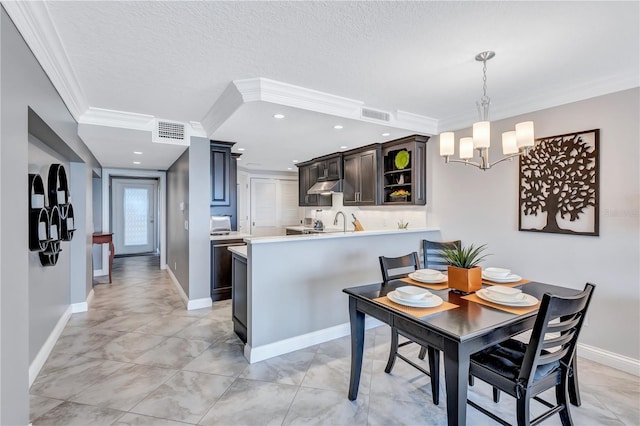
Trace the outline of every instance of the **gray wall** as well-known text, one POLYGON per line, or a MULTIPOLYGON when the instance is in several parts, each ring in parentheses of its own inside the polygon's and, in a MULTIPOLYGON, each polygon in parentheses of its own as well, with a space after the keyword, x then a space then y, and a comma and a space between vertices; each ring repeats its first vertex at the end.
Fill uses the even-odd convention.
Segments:
MULTIPOLYGON (((26 212, 28 197, 26 181, 29 168, 29 107, 56 133, 63 146, 57 152, 68 158, 72 155, 86 164, 84 185, 73 188, 72 195, 91 200, 91 170, 101 167, 77 134, 77 124, 69 112, 55 89, 2 7, 0 13, 0 91, 2 95, 0 107, 0 191, 3 201, 0 207, 0 312, 0 408, 0 424, 27 424, 29 419, 28 372, 29 362, 42 344, 40 340, 48 332, 37 325, 30 327, 30 312, 35 310, 30 305, 30 278, 32 274, 27 240, 28 236, 28 224, 26 212)), ((60 290, 57 283, 41 289, 45 292, 52 291, 50 296, 51 304, 40 306, 38 323, 47 323, 49 331, 60 318, 60 290)), ((87 216, 91 210, 82 209, 76 214, 85 216, 85 230, 79 230, 75 238, 87 241, 91 236, 83 235, 92 232, 92 218, 87 216)), ((91 247, 87 244, 84 257, 75 258, 75 262, 85 262, 84 270, 90 269, 91 247)), ((68 304, 72 290, 68 276, 64 293, 68 304)), ((44 302, 47 294, 43 293, 37 296, 44 302)), ((74 287, 73 292, 82 293, 82 289, 74 287)), ((86 283, 81 283, 81 287, 88 288, 86 283)), ((72 262, 69 270, 75 270, 72 262)))
MULTIPOLYGON (((102 178, 92 177, 92 204, 93 226, 94 232, 102 232, 102 178)), ((100 270, 102 266, 102 245, 96 245, 92 247, 93 267, 94 270, 100 270)))
MULTIPOLYGON (((64 242, 60 244, 62 249, 57 265, 50 267, 42 267, 38 253, 28 251, 29 263, 28 277, 29 283, 29 363, 31 363, 55 326, 57 321, 68 307, 70 303, 70 255, 69 242, 64 242)), ((63 165, 69 178, 70 165, 68 161, 43 143, 30 135, 28 149, 28 173, 40 174, 44 181, 46 190, 48 171, 50 164, 59 163, 63 165)), ((73 194, 73 187, 70 183, 70 194, 73 194)))
POLYGON ((209 229, 210 187, 210 142, 207 138, 191 137, 190 146, 183 154, 167 171, 167 264, 178 280, 189 300, 210 298, 210 246, 209 229), (180 210, 180 202, 184 202, 184 211, 180 210), (184 226, 188 221, 188 231, 184 226))
POLYGON ((189 249, 190 256, 189 263, 189 300, 210 298, 210 216, 209 212, 210 204, 210 142, 207 138, 192 137, 190 142, 189 155, 189 249))
POLYGON ((170 166, 167 172, 167 264, 181 285, 186 295, 190 297, 189 286, 189 234, 184 225, 189 216, 189 148, 170 166), (184 211, 180 211, 180 203, 184 203, 184 211))
MULTIPOLYGON (((600 128, 600 236, 596 237, 524 232, 518 232, 518 162, 505 162, 486 172, 456 164, 445 165, 438 152, 438 137, 428 144, 429 161, 431 165, 429 215, 433 224, 440 225, 444 239, 461 239, 465 243, 488 243, 491 265, 508 267, 525 277, 549 283, 581 288, 589 281, 597 284, 587 319, 588 323, 581 333, 581 343, 635 359, 640 359, 640 345, 638 327, 640 320, 640 280, 639 269, 640 249, 639 178, 640 142, 639 116, 640 88, 625 91, 498 121, 492 123, 492 139, 499 144, 501 132, 513 129, 515 123, 525 120, 534 120, 536 137, 550 136, 600 128)), ((501 156, 501 147, 492 145, 491 158, 496 159, 501 156)), ((456 138, 472 134, 470 128, 456 133, 456 138)))

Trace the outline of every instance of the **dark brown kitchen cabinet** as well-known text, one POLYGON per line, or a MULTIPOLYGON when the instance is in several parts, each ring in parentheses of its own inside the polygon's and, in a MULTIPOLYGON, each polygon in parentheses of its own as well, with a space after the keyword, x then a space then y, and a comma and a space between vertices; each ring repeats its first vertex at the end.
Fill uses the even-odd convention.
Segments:
POLYGON ((317 181, 341 180, 342 176, 342 156, 339 154, 335 154, 329 156, 317 158, 314 163, 318 165, 318 176, 317 181))
POLYGON ((247 288, 247 259, 235 253, 232 253, 232 316, 234 331, 244 344, 247 342, 247 330, 248 312, 247 305, 248 301, 247 288))
POLYGON ((426 205, 426 144, 429 138, 426 136, 414 135, 387 142, 382 145, 382 177, 381 181, 382 193, 382 205, 426 205))
POLYGON ((299 206, 303 207, 310 206, 332 206, 332 199, 330 195, 312 194, 307 194, 307 191, 317 182, 320 175, 320 164, 316 162, 309 162, 298 165, 299 187, 299 206))
POLYGON ((211 147, 210 171, 211 183, 211 206, 228 206, 232 203, 230 195, 231 189, 231 148, 234 143, 218 141, 212 141, 210 145, 211 147))
POLYGON ((211 259, 211 281, 210 285, 211 291, 211 298, 213 302, 231 298, 232 286, 232 253, 227 249, 231 246, 244 245, 243 239, 224 239, 222 240, 212 240, 210 253, 211 259))
POLYGON ((379 144, 364 147, 359 149, 343 153, 344 163, 343 196, 343 205, 374 205, 378 204, 379 198, 379 188, 378 183, 379 179, 378 160, 381 148, 379 144))

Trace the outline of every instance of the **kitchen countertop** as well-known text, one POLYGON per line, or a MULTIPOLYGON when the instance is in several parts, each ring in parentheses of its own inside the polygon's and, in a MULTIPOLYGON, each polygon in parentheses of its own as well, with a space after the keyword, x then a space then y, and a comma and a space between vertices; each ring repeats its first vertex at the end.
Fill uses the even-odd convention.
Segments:
MULTIPOLYGON (((301 232, 307 231, 316 232, 328 233, 333 232, 343 232, 343 228, 341 227, 326 227, 321 230, 317 230, 311 226, 305 226, 300 225, 296 226, 287 226, 286 229, 301 232)), ((347 227, 347 232, 350 232, 349 227, 347 227)))
POLYGON ((220 241, 238 239, 243 239, 251 237, 251 235, 243 232, 236 231, 232 231, 227 235, 210 235, 210 240, 213 241, 220 241))
POLYGON ((228 250, 233 253, 238 255, 246 259, 247 257, 247 246, 245 245, 242 245, 238 246, 232 246, 228 247, 228 250))
POLYGON ((307 241, 311 239, 353 238, 354 237, 365 237, 379 235, 406 234, 430 232, 435 231, 439 231, 440 227, 425 227, 423 228, 412 228, 403 230, 395 229, 389 229, 357 231, 349 230, 345 232, 341 230, 330 232, 313 233, 307 234, 283 236, 249 237, 244 240, 249 244, 271 243, 278 242, 307 241))

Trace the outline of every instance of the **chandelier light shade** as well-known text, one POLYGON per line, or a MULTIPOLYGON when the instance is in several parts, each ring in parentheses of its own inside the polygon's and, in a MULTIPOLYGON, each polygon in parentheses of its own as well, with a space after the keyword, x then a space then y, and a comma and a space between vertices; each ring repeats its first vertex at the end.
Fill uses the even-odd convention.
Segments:
POLYGON ((517 156, 528 155, 529 149, 533 147, 535 142, 534 131, 534 123, 530 121, 523 122, 516 124, 515 130, 502 133, 502 143, 504 158, 491 163, 488 157, 488 153, 491 143, 491 125, 489 119, 489 113, 490 99, 487 94, 486 62, 495 56, 495 52, 489 51, 478 53, 474 59, 483 62, 483 95, 477 105, 480 121, 473 124, 473 136, 461 138, 459 144, 459 154, 460 160, 451 159, 455 152, 455 134, 451 132, 440 133, 440 155, 445 158, 445 163, 456 162, 475 166, 482 170, 486 170, 503 161, 512 159, 517 156), (478 151, 480 162, 471 161, 474 149, 478 151))

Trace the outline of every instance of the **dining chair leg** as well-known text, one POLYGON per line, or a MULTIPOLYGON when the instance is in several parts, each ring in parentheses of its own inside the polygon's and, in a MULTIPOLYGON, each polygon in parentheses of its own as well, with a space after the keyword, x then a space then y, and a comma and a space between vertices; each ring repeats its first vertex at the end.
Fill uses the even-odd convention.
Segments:
POLYGON ((499 403, 500 399, 500 391, 498 388, 494 387, 493 388, 493 399, 494 403, 499 403))
POLYGON ((439 375, 440 355, 440 351, 430 346, 427 348, 428 353, 428 357, 429 369, 431 381, 431 386, 433 402, 435 405, 439 405, 439 375))
POLYGON ((577 367, 577 358, 574 354, 571 365, 572 371, 572 375, 568 381, 568 388, 570 403, 576 406, 581 406, 581 400, 579 391, 579 387, 577 367))
POLYGON ((567 374, 564 374, 561 380, 561 384, 555 387, 556 392, 557 404, 563 408, 559 412, 561 422, 563 426, 569 426, 573 424, 569 409, 569 402, 567 399, 567 386, 570 385, 571 381, 567 376, 567 374))
POLYGON ((395 362, 398 349, 398 340, 399 338, 397 330, 394 326, 391 329, 391 343, 389 356, 387 364, 385 368, 385 373, 390 373, 393 367, 395 362))
POLYGON ((529 392, 525 391, 523 396, 522 394, 520 398, 516 400, 517 410, 517 426, 530 426, 530 397, 529 392))
POLYGON ((419 353, 419 359, 424 360, 427 352, 427 349, 423 346, 422 346, 419 353))

